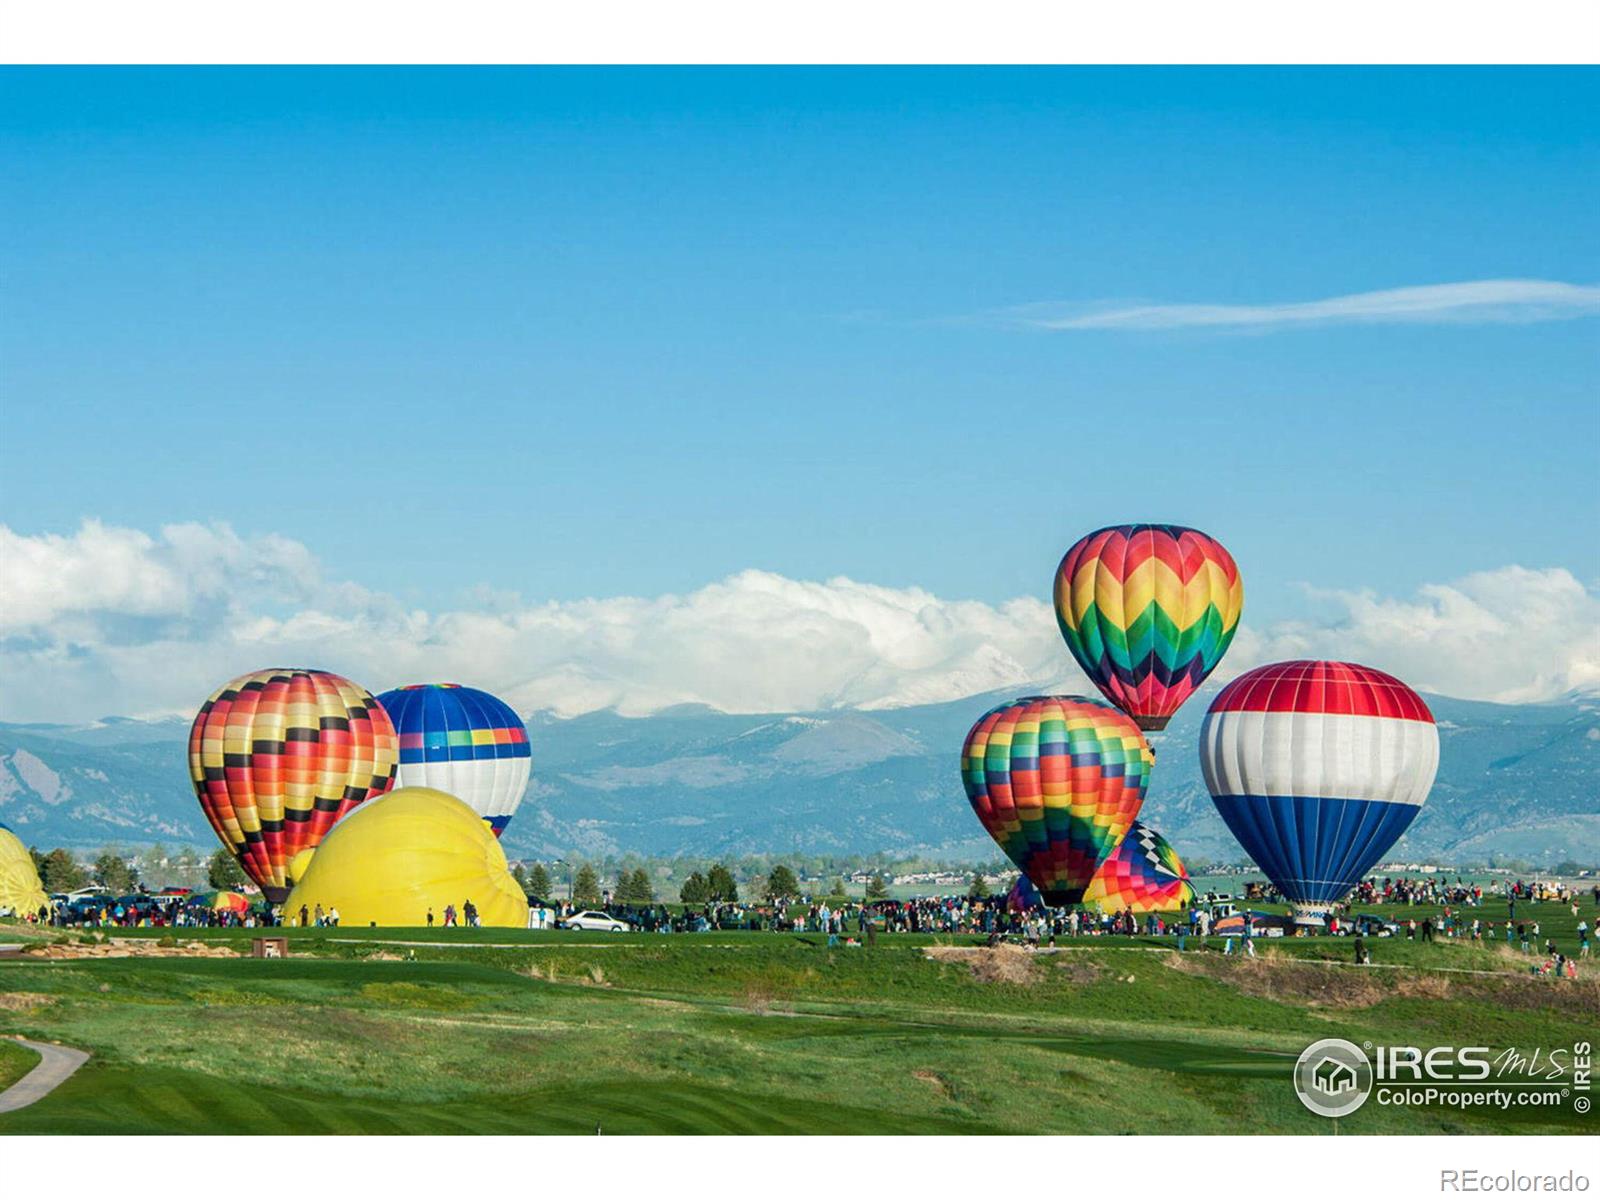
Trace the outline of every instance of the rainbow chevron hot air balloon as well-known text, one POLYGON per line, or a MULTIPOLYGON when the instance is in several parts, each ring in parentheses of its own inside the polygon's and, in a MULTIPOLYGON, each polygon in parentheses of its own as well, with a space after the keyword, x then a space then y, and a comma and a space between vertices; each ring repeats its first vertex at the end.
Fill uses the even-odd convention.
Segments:
POLYGON ((991 710, 973 726, 963 747, 961 765, 964 788, 977 816, 1004 852, 1037 887, 1047 904, 1078 904, 1100 865, 1116 850, 1142 805, 1153 759, 1148 743, 1130 719, 1104 703, 1075 696, 1027 697, 991 710))
POLYGON ((1222 545, 1204 533, 1180 526, 1142 524, 1107 527, 1083 537, 1063 557, 1055 577, 1054 604, 1060 629, 1075 659, 1105 696, 1148 731, 1160 730, 1219 662, 1231 642, 1242 611, 1243 587, 1235 561, 1222 545))
POLYGON ((1093 904, 1106 912, 1131 911, 1138 914, 1179 910, 1192 902, 1194 890, 1182 861, 1164 837, 1148 826, 1135 821, 1115 853, 1102 864, 1084 897, 1085 904, 1093 904))

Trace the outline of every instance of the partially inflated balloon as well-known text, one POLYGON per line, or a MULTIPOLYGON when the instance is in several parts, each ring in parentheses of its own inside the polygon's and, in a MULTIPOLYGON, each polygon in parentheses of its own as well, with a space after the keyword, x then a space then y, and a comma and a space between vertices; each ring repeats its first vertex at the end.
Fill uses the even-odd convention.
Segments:
POLYGON ((339 824, 315 851, 285 905, 286 916, 297 920, 299 908, 338 910, 341 922, 349 925, 424 926, 430 908, 441 921, 446 904, 461 911, 470 900, 483 926, 520 927, 527 925, 528 905, 523 891, 510 874, 505 854, 487 825, 459 799, 433 789, 407 786, 367 803, 339 824))
POLYGON ((299 851, 318 845, 335 822, 369 797, 393 787, 398 755, 397 738, 388 716, 369 692, 335 673, 305 669, 271 669, 239 677, 218 690, 201 708, 190 731, 189 770, 202 808, 222 842, 271 901, 280 900, 288 890, 287 865, 299 851))
POLYGON ((1148 743, 1130 718, 1103 703, 1076 696, 1027 697, 989 711, 969 732, 962 753, 962 777, 967 796, 984 827, 1051 906, 1078 903, 1101 863, 1116 849, 1142 804, 1153 759, 1148 743))
POLYGON ((1378 670, 1346 662, 1298 661, 1264 665, 1235 678, 1214 700, 1201 727, 1200 754, 1205 782, 1223 818, 1244 849, 1305 920, 1319 918, 1369 871, 1416 817, 1432 785, 1439 763, 1439 738, 1433 718, 1422 698, 1404 683, 1378 670))
POLYGON ((0 912, 9 912, 19 916, 37 913, 49 903, 30 853, 20 840, 5 825, 0 825, 0 912))
POLYGON ((526 726, 509 706, 491 694, 455 683, 412 685, 387 691, 378 696, 399 735, 398 787, 424 786, 442 790, 467 803, 500 836, 524 797, 532 765, 526 726))
POLYGON ((1180 526, 1139 524, 1109 527, 1084 536, 1063 557, 1055 577, 1054 602, 1059 627, 1075 659, 1105 696, 1147 730, 1160 730, 1215 667, 1231 643, 1243 607, 1242 585, 1236 563, 1222 545, 1202 532, 1180 526))
POLYGON ((1187 906, 1193 900, 1194 890, 1183 864, 1169 843, 1153 829, 1135 820, 1115 853, 1100 867, 1084 898, 1085 904, 1094 904, 1105 912, 1131 911, 1137 913, 1173 911, 1187 906))
POLYGON ((1023 913, 1042 906, 1043 902, 1037 890, 1024 875, 1020 874, 1008 893, 1005 904, 1007 911, 1023 913))

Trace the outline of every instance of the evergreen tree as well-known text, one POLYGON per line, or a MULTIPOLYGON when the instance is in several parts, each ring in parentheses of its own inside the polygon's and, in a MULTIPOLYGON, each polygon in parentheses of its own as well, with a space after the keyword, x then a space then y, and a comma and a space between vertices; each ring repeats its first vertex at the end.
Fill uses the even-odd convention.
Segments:
POLYGON ((581 908, 596 905, 600 902, 600 889, 598 877, 593 867, 586 862, 578 869, 573 886, 573 903, 581 908))
POLYGON ((731 873, 725 865, 718 863, 712 866, 707 876, 708 900, 733 902, 738 900, 738 891, 736 883, 731 873))
POLYGON ((247 877, 236 859, 225 849, 220 847, 208 860, 206 866, 206 876, 208 884, 215 890, 237 890, 247 882, 247 877))
POLYGON ((631 902, 638 905, 654 904, 655 898, 652 880, 647 870, 641 866, 634 871, 632 877, 632 888, 633 898, 631 902))
POLYGON ((543 863, 535 863, 532 869, 528 872, 526 890, 534 896, 542 899, 548 898, 552 889, 551 878, 547 869, 543 863))
POLYGON ((877 872, 871 878, 866 887, 866 899, 871 900, 887 899, 889 893, 889 881, 881 872, 877 872))
POLYGON ((137 881, 137 871, 133 866, 110 848, 106 848, 95 860, 93 871, 95 876, 106 889, 117 895, 121 895, 132 891, 137 881))
POLYGON ((699 871, 694 871, 687 877, 680 890, 680 900, 685 904, 696 905, 705 903, 709 896, 709 890, 706 878, 699 871))
POLYGON ((843 901, 848 899, 848 893, 842 877, 835 875, 828 884, 827 895, 830 900, 843 901))
POLYGON ((980 871, 973 871, 968 893, 970 898, 979 898, 989 894, 989 887, 986 876, 980 871))
POLYGON ((68 892, 84 887, 87 881, 87 874, 68 851, 61 847, 49 852, 44 858, 40 873, 45 889, 50 892, 68 892))
POLYGON ((799 894, 800 888, 794 872, 784 864, 773 867, 768 879, 766 891, 769 898, 776 900, 793 898, 799 894))
POLYGON ((511 867, 511 876, 525 895, 528 891, 528 882, 526 873, 523 866, 520 862, 511 867))

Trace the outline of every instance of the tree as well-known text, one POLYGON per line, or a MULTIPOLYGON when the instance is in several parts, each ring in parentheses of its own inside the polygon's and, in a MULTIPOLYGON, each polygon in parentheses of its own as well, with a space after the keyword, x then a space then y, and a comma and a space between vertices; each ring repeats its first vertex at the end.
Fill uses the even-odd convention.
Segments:
POLYGON ((887 898, 889 894, 889 882, 882 873, 878 872, 873 875, 867 884, 865 894, 867 900, 877 900, 887 898))
POLYGON ((829 881, 827 895, 829 899, 841 901, 848 899, 848 894, 846 886, 842 877, 836 875, 829 881))
POLYGON ((212 854, 206 865, 206 876, 208 884, 215 890, 237 890, 247 882, 247 877, 238 862, 228 850, 220 848, 212 854))
POLYGON ((137 870, 128 862, 108 847, 96 859, 94 865, 94 874, 104 887, 115 894, 120 895, 130 892, 136 886, 138 875, 137 870))
POLYGON ((525 870, 521 863, 518 863, 511 868, 511 874, 514 880, 525 895, 528 891, 528 882, 525 870))
POLYGON ((574 879, 572 900, 575 905, 582 906, 597 905, 600 901, 600 890, 598 877, 593 867, 586 862, 579 869, 574 879))
POLYGON ((531 871, 527 873, 526 891, 530 894, 541 899, 549 896, 552 889, 551 877, 543 863, 535 863, 531 871))
POLYGON ((799 894, 799 884, 793 871, 785 865, 778 865, 772 869, 767 882, 767 894, 769 898, 776 900, 793 898, 799 894))
POLYGON ((706 880, 708 895, 709 900, 733 902, 738 900, 738 889, 731 873, 725 865, 718 863, 711 867, 706 880))
POLYGON ((683 903, 692 905, 704 903, 709 897, 709 890, 706 878, 699 871, 694 871, 687 877, 680 890, 680 899, 683 903))
POLYGON ((70 853, 62 848, 56 848, 45 855, 40 873, 42 882, 48 892, 69 892, 83 887, 87 881, 87 875, 70 853))
POLYGON ((652 880, 648 871, 642 866, 634 870, 632 878, 633 903, 640 905, 648 905, 655 903, 655 897, 652 880))
POLYGON ((1576 861, 1568 859, 1563 861, 1556 866, 1555 873, 1562 876, 1573 876, 1577 875, 1580 869, 1579 865, 1576 861))
POLYGON ((989 894, 987 877, 980 871, 973 871, 968 893, 970 898, 980 898, 989 894))

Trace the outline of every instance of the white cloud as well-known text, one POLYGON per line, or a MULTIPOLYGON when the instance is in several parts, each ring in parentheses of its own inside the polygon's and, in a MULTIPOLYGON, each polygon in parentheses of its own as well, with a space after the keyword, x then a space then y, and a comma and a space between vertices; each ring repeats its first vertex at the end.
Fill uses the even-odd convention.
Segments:
MULTIPOLYGON (((0 720, 77 721, 108 715, 187 713, 213 688, 235 674, 269 665, 316 665, 343 672, 375 689, 433 678, 471 682, 502 694, 523 712, 546 708, 568 715, 610 706, 635 715, 686 701, 746 712, 888 707, 943 701, 994 689, 1048 686, 1090 690, 1063 647, 1044 597, 993 605, 836 578, 818 583, 747 570, 687 594, 528 604, 513 596, 485 596, 483 606, 431 614, 352 584, 329 582, 306 547, 285 538, 242 539, 224 526, 172 526, 155 535, 89 522, 72 536, 24 536, 0 529, 0 720)), ((1334 620, 1243 628, 1223 667, 1230 673, 1279 657, 1348 657, 1392 671, 1424 690, 1496 700, 1538 699, 1600 685, 1600 599, 1566 571, 1508 567, 1425 588, 1409 600, 1348 591, 1322 595, 1338 612, 1334 620)))
POLYGON ((1504 702, 1547 700, 1566 693, 1600 688, 1600 597, 1563 568, 1536 570, 1512 566, 1471 574, 1450 584, 1425 585, 1412 600, 1383 597, 1366 590, 1313 593, 1343 609, 1341 618, 1321 625, 1286 623, 1260 631, 1243 626, 1224 664, 1233 673, 1263 662, 1302 657, 1337 657, 1385 669, 1422 691, 1504 702))
POLYGON ((1143 331, 1188 328, 1243 329, 1261 330, 1279 327, 1363 323, 1526 323, 1576 318, 1600 313, 1600 287, 1541 280, 1481 280, 1365 292, 1309 301, 1259 305, 1181 303, 1102 306, 1029 305, 1002 314, 1009 322, 1050 330, 1102 330, 1143 331))

